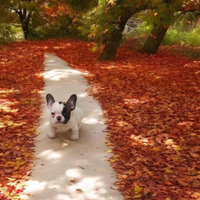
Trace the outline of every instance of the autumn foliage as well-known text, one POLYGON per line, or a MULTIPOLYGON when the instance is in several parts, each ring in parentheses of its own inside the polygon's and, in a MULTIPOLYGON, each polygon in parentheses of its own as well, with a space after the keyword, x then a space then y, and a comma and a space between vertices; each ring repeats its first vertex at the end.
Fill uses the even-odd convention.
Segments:
POLYGON ((34 139, 37 134, 36 127, 40 114, 41 94, 43 86, 42 73, 44 69, 43 62, 45 52, 52 53, 67 61, 72 67, 85 73, 91 88, 88 92, 101 103, 107 122, 107 144, 113 154, 109 161, 117 174, 117 180, 116 184, 127 200, 137 199, 170 200, 174 199, 179 200, 200 199, 200 175, 200 89, 199 85, 200 77, 200 61, 189 59, 181 55, 173 53, 173 47, 167 48, 161 48, 158 54, 149 56, 130 51, 128 47, 121 47, 118 52, 115 61, 97 62, 99 52, 92 52, 93 43, 76 41, 45 41, 43 42, 20 42, 5 47, 0 50, 1 75, 0 80, 1 91, 0 96, 0 117, 1 121, 0 128, 0 175, 1 199, 11 199, 23 191, 24 186, 22 183, 30 176, 34 158, 34 139))

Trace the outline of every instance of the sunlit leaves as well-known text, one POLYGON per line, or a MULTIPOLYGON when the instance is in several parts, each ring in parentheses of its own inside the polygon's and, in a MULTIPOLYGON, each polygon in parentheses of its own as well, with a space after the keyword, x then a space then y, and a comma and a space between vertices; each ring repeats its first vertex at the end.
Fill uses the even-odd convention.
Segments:
MULTIPOLYGON (((77 69, 83 69, 87 71, 89 83, 92 85, 91 94, 100 101, 107 117, 108 131, 108 140, 107 144, 113 148, 111 152, 115 154, 110 159, 111 164, 117 172, 118 180, 116 184, 123 193, 126 199, 142 199, 146 198, 153 199, 177 199, 181 196, 184 199, 198 198, 199 177, 199 157, 198 153, 199 139, 199 108, 198 104, 199 100, 199 75, 197 76, 200 67, 200 63, 185 58, 181 56, 176 56, 164 51, 154 56, 147 57, 139 54, 134 54, 125 49, 120 49, 117 57, 116 62, 100 62, 102 63, 91 62, 89 57, 83 62, 81 61, 84 57, 72 62, 77 69)), ((67 56, 62 55, 64 59, 68 60, 67 56)), ((57 55, 61 55, 59 51, 57 55)))
POLYGON ((199 113, 200 109, 199 100, 200 62, 187 59, 181 55, 171 54, 175 47, 162 48, 157 55, 149 56, 131 52, 128 48, 120 48, 115 61, 111 62, 96 62, 100 53, 92 51, 93 43, 74 41, 48 41, 41 42, 27 42, 17 43, 6 51, 0 50, 1 76, 0 108, 2 112, 0 125, 1 135, 0 155, 1 195, 9 197, 23 191, 23 186, 19 187, 19 180, 26 180, 33 165, 30 161, 34 158, 32 148, 34 144, 33 140, 36 134, 34 126, 39 117, 40 97, 39 93, 43 85, 41 74, 44 52, 53 53, 65 60, 73 67, 83 72, 91 86, 89 93, 100 102, 107 120, 107 145, 111 148, 106 150, 114 155, 109 159, 111 164, 117 173, 117 180, 116 184, 126 199, 153 199, 157 200, 164 199, 200 199, 200 161, 199 157, 200 147, 199 129, 200 121, 199 113))
MULTIPOLYGON (((10 46, 7 50, 1 49, 0 52, 0 60, 1 64, 0 73, 1 71, 0 84, 0 138, 1 142, 0 147, 0 199, 9 198, 13 198, 17 199, 17 195, 23 191, 24 186, 21 185, 21 181, 25 181, 30 169, 33 167, 32 163, 34 156, 34 152, 32 148, 34 147, 34 138, 36 135, 36 124, 38 121, 40 113, 40 107, 41 101, 40 92, 43 86, 43 77, 38 75, 43 71, 42 65, 43 61, 43 55, 39 52, 34 52, 29 49, 28 51, 16 43, 16 46, 10 46)), ((27 49, 29 45, 27 42, 27 49)))
MULTIPOLYGON (((107 144, 113 149, 107 151, 115 154, 109 159, 111 164, 116 171, 118 180, 116 184, 123 193, 126 199, 177 199, 181 198, 186 199, 197 199, 200 197, 198 189, 200 181, 198 177, 200 172, 199 163, 199 122, 199 85, 200 75, 199 77, 200 62, 189 60, 181 56, 174 55, 168 52, 174 49, 169 47, 167 51, 162 50, 159 54, 152 56, 147 56, 131 52, 125 48, 120 49, 115 62, 95 62, 98 54, 90 51, 92 46, 88 45, 84 52, 79 51, 79 56, 74 55, 69 58, 69 53, 65 54, 58 50, 57 55, 70 62, 74 67, 87 73, 87 79, 92 86, 90 93, 100 101, 107 119, 108 129, 108 140, 107 144)), ((82 49, 86 44, 78 43, 79 49, 82 49)), ((78 50, 76 45, 72 45, 74 53, 78 50)))

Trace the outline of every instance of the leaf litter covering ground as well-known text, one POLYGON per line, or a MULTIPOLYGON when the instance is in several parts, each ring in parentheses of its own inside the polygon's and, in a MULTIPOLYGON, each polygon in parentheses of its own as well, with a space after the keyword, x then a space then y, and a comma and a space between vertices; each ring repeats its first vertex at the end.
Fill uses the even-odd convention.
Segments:
POLYGON ((20 181, 23 180, 27 180, 33 165, 32 161, 34 157, 34 152, 33 152, 36 124, 38 121, 40 115, 41 97, 40 92, 43 88, 43 79, 40 74, 42 71, 43 55, 35 49, 28 49, 28 43, 24 49, 22 46, 9 46, 8 49, 4 48, 0 49, 0 142, 0 199, 17 199, 18 194, 23 191, 23 186, 20 181))
POLYGON ((173 48, 162 48, 157 55, 148 56, 132 52, 126 47, 119 48, 116 61, 96 62, 100 52, 92 52, 93 43, 73 41, 45 41, 43 42, 22 42, 13 44, 0 51, 1 75, 0 85, 1 89, 1 140, 0 151, 1 199, 18 199, 17 194, 23 192, 23 181, 27 179, 33 166, 34 152, 34 138, 36 134, 35 127, 40 114, 39 110, 41 101, 40 94, 43 84, 41 73, 43 69, 43 58, 44 52, 53 53, 65 60, 74 68, 86 73, 86 78, 92 87, 89 92, 101 103, 108 126, 107 130, 108 134, 107 145, 111 148, 107 151, 114 153, 109 162, 117 173, 117 180, 116 184, 127 200, 132 199, 179 200, 200 199, 200 89, 200 61, 189 59, 177 54, 171 54, 173 48))

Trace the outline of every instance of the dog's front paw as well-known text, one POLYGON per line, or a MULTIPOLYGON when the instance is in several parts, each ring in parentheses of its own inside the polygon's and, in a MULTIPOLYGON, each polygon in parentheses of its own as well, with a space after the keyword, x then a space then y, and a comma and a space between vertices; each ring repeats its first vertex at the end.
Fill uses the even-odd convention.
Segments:
POLYGON ((47 135, 49 139, 54 139, 55 138, 55 134, 49 134, 47 135))
POLYGON ((70 139, 72 141, 77 141, 78 140, 78 136, 76 135, 77 136, 72 135, 70 139))
POLYGON ((77 124, 72 130, 72 134, 70 139, 72 140, 70 141, 74 141, 78 140, 79 135, 78 126, 77 124))

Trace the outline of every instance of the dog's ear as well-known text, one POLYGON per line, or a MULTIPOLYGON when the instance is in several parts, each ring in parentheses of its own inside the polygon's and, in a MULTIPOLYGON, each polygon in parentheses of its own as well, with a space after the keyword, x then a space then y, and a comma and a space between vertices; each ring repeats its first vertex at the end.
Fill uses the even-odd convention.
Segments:
POLYGON ((74 95, 71 95, 69 99, 68 99, 66 103, 63 104, 66 106, 67 110, 71 112, 71 111, 75 109, 76 105, 77 98, 76 94, 72 94, 74 95))
POLYGON ((49 93, 46 95, 47 105, 49 109, 50 109, 55 101, 54 97, 50 94, 49 93))

